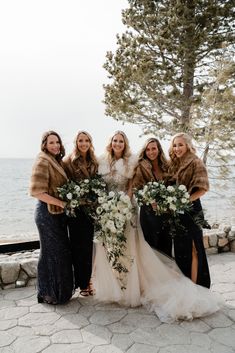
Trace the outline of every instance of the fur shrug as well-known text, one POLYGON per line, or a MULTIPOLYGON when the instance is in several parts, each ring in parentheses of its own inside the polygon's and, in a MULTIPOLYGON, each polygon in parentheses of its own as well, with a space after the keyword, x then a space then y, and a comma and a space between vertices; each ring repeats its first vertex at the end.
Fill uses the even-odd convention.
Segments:
POLYGON ((93 176, 97 173, 98 166, 97 164, 93 162, 89 162, 86 167, 83 162, 79 158, 74 161, 73 160, 73 154, 71 154, 63 160, 63 162, 66 173, 70 179, 76 182, 78 182, 81 180, 92 177, 93 176))
POLYGON ((209 188, 209 183, 207 171, 205 166, 202 160, 193 153, 189 152, 183 156, 180 164, 178 170, 170 177, 177 182, 177 184, 181 184, 185 185, 190 195, 197 189, 202 189, 208 192, 209 188))
MULTIPOLYGON (((146 184, 149 182, 153 181, 157 180, 156 179, 153 173, 153 169, 152 165, 150 161, 146 159, 143 159, 139 161, 134 171, 134 173, 132 183, 132 187, 137 189, 141 188, 146 184)), ((165 174, 163 170, 162 173, 162 177, 163 181, 165 177, 166 172, 165 174)))
MULTIPOLYGON (((59 187, 66 183, 68 179, 63 167, 59 164, 57 160, 48 154, 44 152, 40 152, 33 166, 30 184, 30 195, 37 198, 37 194, 46 193, 54 197, 59 198, 58 195, 57 187, 59 187)), ((63 213, 63 209, 58 206, 48 204, 48 211, 53 214, 58 214, 63 213)))

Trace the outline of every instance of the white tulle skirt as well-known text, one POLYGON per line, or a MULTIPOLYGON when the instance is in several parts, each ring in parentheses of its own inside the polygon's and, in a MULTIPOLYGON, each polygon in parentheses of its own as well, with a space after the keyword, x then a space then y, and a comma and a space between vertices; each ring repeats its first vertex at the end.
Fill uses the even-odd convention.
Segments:
POLYGON ((222 299, 208 289, 195 284, 189 279, 183 275, 173 260, 157 252, 150 247, 145 240, 139 224, 135 228, 129 223, 126 229, 127 245, 126 253, 132 261, 129 267, 129 271, 126 276, 126 289, 121 289, 121 285, 116 273, 112 269, 108 260, 105 248, 101 243, 95 243, 95 251, 93 271, 93 282, 95 290, 95 299, 101 302, 115 302, 125 306, 135 307, 143 304, 150 311, 155 312, 159 319, 163 322, 173 322, 181 319, 188 320, 209 315, 217 311, 223 304, 222 299))

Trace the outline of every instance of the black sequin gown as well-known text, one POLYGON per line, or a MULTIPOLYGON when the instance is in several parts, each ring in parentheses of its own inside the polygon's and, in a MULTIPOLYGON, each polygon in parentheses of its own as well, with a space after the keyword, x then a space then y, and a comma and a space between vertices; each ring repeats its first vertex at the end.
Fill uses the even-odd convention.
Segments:
POLYGON ((47 204, 41 201, 38 201, 35 212, 35 221, 39 232, 40 242, 40 253, 38 265, 37 283, 38 297, 39 299, 49 297, 55 304, 62 304, 68 301, 71 297, 73 293, 73 284, 72 261, 71 253, 67 229, 67 217, 63 214, 58 214, 54 215, 49 213, 47 208, 47 204))

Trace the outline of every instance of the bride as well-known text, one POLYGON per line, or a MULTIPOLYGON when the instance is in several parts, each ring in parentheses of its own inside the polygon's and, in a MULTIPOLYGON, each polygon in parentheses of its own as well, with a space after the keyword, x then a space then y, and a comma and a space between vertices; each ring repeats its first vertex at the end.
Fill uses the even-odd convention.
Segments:
MULTIPOLYGON (((107 302, 115 302, 121 305, 135 307, 143 304, 148 310, 155 312, 161 321, 166 322, 172 322, 179 319, 192 320, 193 318, 205 316, 213 313, 220 308, 219 300, 215 296, 210 290, 195 284, 189 279, 183 275, 173 260, 152 249, 144 239, 138 219, 137 212, 128 223, 125 229, 126 243, 125 256, 128 272, 123 274, 122 280, 120 282, 120 274, 113 269, 108 259, 108 254, 102 242, 95 243, 95 253, 93 271, 93 282, 95 289, 95 297, 98 301, 107 302)), ((131 155, 128 140, 124 132, 117 130, 111 138, 106 150, 106 155, 102 156, 99 161, 99 168, 98 172, 103 176, 108 186, 109 191, 124 191, 131 196, 131 180, 136 162, 136 158, 131 155)))

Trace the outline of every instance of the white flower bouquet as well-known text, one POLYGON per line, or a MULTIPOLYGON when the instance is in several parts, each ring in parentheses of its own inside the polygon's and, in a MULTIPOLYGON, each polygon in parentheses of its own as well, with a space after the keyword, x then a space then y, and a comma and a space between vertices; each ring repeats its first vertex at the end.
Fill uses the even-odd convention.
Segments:
POLYGON ((96 229, 94 242, 102 242, 106 249, 108 258, 111 265, 113 269, 120 273, 122 272, 124 273, 128 272, 123 260, 127 260, 123 257, 126 246, 126 241, 125 230, 126 224, 132 217, 133 207, 130 198, 125 193, 121 191, 117 192, 110 191, 108 194, 104 194, 97 199, 99 204, 96 210, 97 217, 96 218, 96 229))
POLYGON ((177 214, 183 213, 188 210, 190 210, 191 204, 190 200, 190 196, 187 191, 186 187, 183 185, 178 185, 166 186, 162 180, 157 182, 149 182, 141 189, 135 190, 134 194, 136 199, 139 206, 146 205, 154 205, 153 209, 155 210, 156 215, 160 215, 164 213, 169 213, 174 216, 177 216, 177 214))
POLYGON ((59 193, 60 198, 67 203, 65 209, 66 214, 72 217, 76 217, 76 213, 75 211, 80 205, 84 206, 85 210, 88 214, 92 216, 96 207, 98 197, 104 194, 106 189, 106 184, 103 179, 100 175, 96 175, 93 177, 88 179, 84 179, 77 183, 73 181, 69 181, 61 187, 57 188, 59 193))

